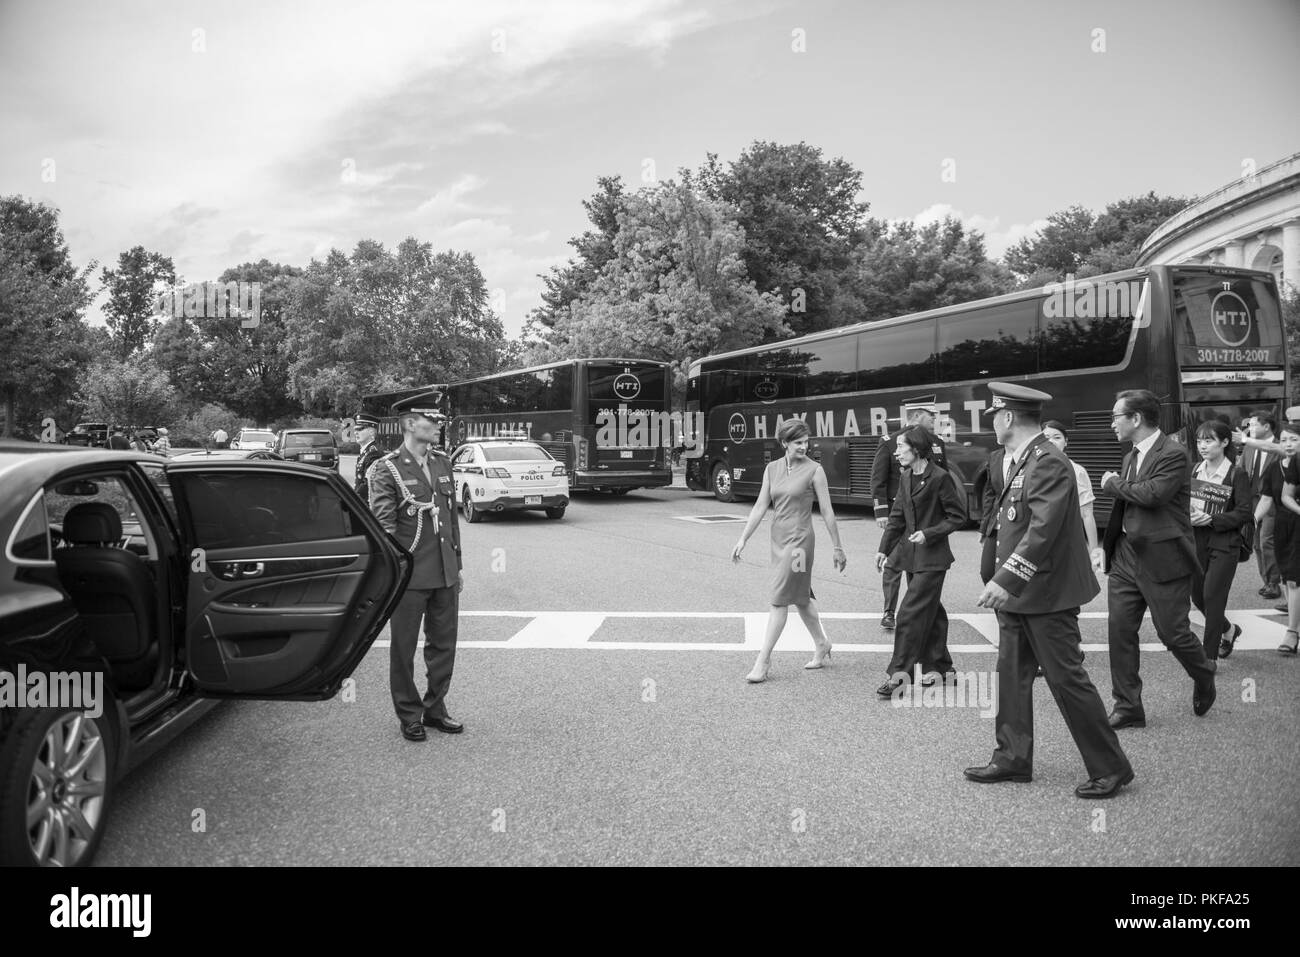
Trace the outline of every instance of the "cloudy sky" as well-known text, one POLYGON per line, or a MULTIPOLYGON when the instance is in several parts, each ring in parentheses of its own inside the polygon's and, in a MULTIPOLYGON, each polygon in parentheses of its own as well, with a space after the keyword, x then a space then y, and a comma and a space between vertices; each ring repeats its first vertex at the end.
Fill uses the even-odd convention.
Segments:
POLYGON ((367 237, 393 245, 406 236, 475 254, 513 335, 538 299, 538 273, 568 257, 567 239, 585 226, 581 204, 601 175, 620 174, 635 187, 650 168, 663 179, 713 153, 732 160, 754 139, 811 143, 859 168, 873 216, 926 220, 950 211, 985 233, 995 255, 1067 204, 1093 207, 1146 191, 1196 196, 1300 149, 1300 2, 1296 0, 991 1, 689 2, 685 0, 384 2, 251 0, 0 0, 0 194, 15 193, 56 204, 75 258, 107 264, 136 243, 171 256, 186 280, 213 278, 227 266, 263 257, 297 265, 367 237))

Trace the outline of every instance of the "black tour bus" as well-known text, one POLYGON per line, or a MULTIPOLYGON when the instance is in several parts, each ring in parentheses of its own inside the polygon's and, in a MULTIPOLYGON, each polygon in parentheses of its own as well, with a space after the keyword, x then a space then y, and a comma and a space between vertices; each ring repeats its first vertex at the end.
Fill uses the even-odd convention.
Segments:
POLYGON ((633 489, 663 487, 672 483, 667 440, 671 391, 671 369, 667 362, 620 358, 593 358, 562 361, 448 384, 446 393, 449 412, 448 441, 449 448, 477 438, 526 436, 541 445, 568 469, 570 489, 625 493, 633 489))
MULTIPOLYGON (((1125 450, 1110 431, 1110 413, 1117 391, 1145 387, 1162 398, 1162 429, 1188 444, 1199 421, 1216 417, 1234 426, 1256 408, 1284 409, 1290 391, 1284 330, 1275 280, 1270 273, 1226 267, 1159 265, 1062 283, 912 315, 850 326, 700 359, 689 367, 686 419, 700 424, 702 455, 687 459, 687 485, 694 490, 711 490, 722 501, 757 495, 766 463, 783 452, 773 436, 784 418, 803 417, 811 429, 810 454, 825 467, 833 502, 869 505, 873 455, 881 438, 897 428, 908 400, 934 400, 942 413, 938 427, 948 445, 950 464, 971 497, 972 515, 978 515, 971 482, 996 443, 985 417, 989 381, 1019 381, 1054 395, 1044 415, 1062 421, 1069 432, 1068 456, 1087 469, 1095 487, 1104 471, 1118 468, 1125 450)), ((1110 510, 1110 498, 1098 496, 1097 521, 1103 526, 1110 510)))

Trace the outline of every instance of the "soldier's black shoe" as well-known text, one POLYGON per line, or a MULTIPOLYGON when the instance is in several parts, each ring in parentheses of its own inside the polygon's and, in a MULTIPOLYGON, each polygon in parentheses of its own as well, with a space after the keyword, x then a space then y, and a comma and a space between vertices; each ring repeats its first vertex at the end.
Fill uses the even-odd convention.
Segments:
POLYGON ((1108 722, 1110 727, 1115 730, 1119 730, 1130 727, 1137 728, 1146 728, 1145 715, 1124 715, 1114 710, 1108 717, 1108 722))
POLYGON ((1087 781, 1076 788, 1075 793, 1077 797, 1088 799, 1101 799, 1110 798, 1116 795, 1122 787, 1130 783, 1134 778, 1134 772, 1130 770, 1087 781))
POLYGON ((404 738, 411 741, 423 741, 427 740, 427 735, 423 727, 420 722, 409 722, 401 725, 401 732, 404 738))
POLYGON ((1031 781, 1031 774, 1027 772, 1014 772, 992 763, 982 767, 970 767, 965 769, 963 773, 967 779, 977 783, 995 783, 1010 782, 1025 783, 1031 781))
POLYGON ((1217 696, 1217 692, 1214 675, 1212 673, 1207 680, 1194 682, 1193 705, 1194 714, 1199 717, 1204 715, 1209 711, 1217 696))
POLYGON ((881 628, 885 630, 894 630, 896 626, 895 616, 893 612, 887 612, 883 617, 881 621, 881 628))
POLYGON ((464 724, 448 716, 439 718, 432 717, 425 713, 423 720, 423 724, 441 732, 451 734, 457 734, 463 732, 464 728, 464 724))

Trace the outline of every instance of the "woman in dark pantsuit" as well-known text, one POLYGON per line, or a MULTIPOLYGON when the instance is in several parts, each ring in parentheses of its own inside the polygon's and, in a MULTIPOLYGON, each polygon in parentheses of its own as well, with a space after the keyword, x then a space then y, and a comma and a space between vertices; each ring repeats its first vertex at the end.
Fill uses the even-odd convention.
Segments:
POLYGON ((1279 437, 1284 453, 1279 467, 1270 463, 1265 473, 1264 490, 1273 496, 1275 503, 1274 544, 1277 564, 1284 584, 1289 609, 1287 630, 1284 640, 1277 650, 1284 655, 1296 655, 1300 642, 1300 504, 1297 500, 1300 482, 1300 424, 1291 420, 1282 426, 1279 437))
POLYGON ((1252 497, 1249 474, 1232 463, 1225 455, 1231 441, 1231 431, 1226 423, 1216 420, 1202 422, 1196 433, 1197 448, 1202 460, 1192 472, 1191 519, 1199 568, 1193 570, 1191 599, 1205 617, 1203 644, 1207 658, 1228 658, 1242 629, 1226 620, 1225 610, 1244 542, 1241 529, 1252 520, 1252 497), (1204 487, 1201 483, 1223 486, 1229 491, 1227 501, 1211 501, 1203 494, 1197 495, 1204 487))
POLYGON ((932 445, 918 429, 908 429, 899 436, 895 454, 902 468, 901 482, 876 557, 877 568, 883 570, 887 562, 891 567, 907 573, 907 589, 897 616, 894 650, 887 672, 889 679, 876 692, 887 699, 905 682, 918 663, 926 675, 935 672, 945 675, 954 669, 947 647, 948 618, 941 602, 942 585, 953 560, 947 537, 967 520, 965 497, 948 472, 931 463, 932 445))

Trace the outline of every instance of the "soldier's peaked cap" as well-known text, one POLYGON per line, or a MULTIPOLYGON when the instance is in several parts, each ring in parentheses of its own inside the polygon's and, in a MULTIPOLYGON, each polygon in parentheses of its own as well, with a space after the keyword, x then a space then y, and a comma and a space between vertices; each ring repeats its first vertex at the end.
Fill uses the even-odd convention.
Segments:
POLYGON ((379 428, 379 420, 377 416, 367 413, 358 413, 354 418, 355 427, 359 429, 369 427, 379 428))
POLYGON ((1041 413, 1043 404, 1053 399, 1050 394, 1025 386, 1011 383, 991 382, 989 386, 992 396, 989 408, 985 410, 985 415, 991 415, 1003 410, 1041 413))
POLYGON ((432 422, 439 423, 445 419, 445 415, 438 409, 438 404, 441 398, 441 394, 437 389, 394 402, 391 406, 391 411, 396 416, 411 414, 421 415, 432 422))

